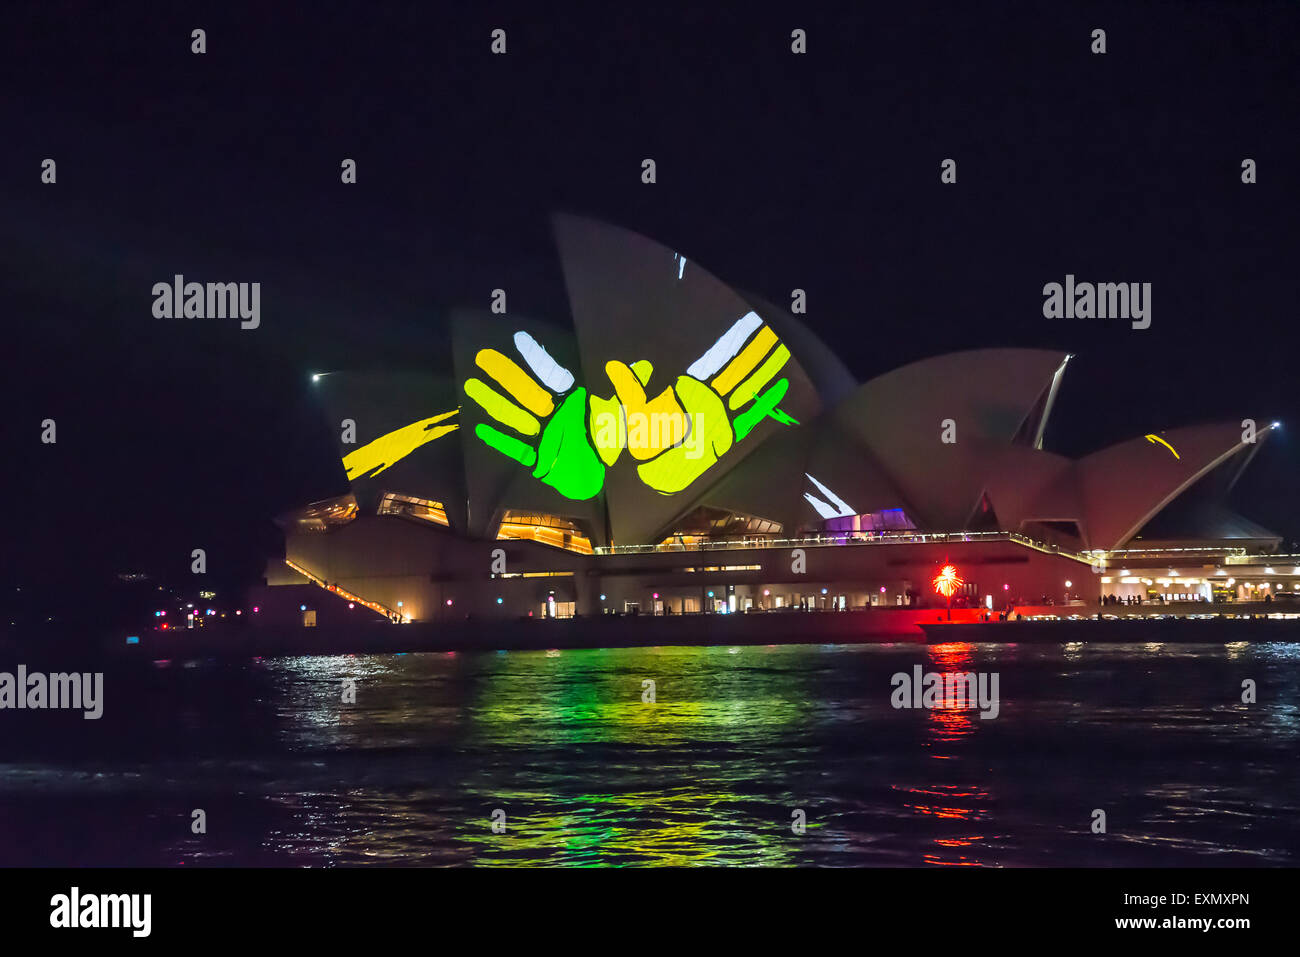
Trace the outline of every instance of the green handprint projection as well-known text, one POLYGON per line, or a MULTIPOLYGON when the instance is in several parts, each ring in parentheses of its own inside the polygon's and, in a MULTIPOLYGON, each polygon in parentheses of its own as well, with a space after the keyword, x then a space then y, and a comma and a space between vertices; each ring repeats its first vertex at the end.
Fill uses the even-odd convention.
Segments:
POLYGON ((466 381, 464 391, 494 419, 522 435, 541 436, 536 447, 483 422, 477 425, 474 433, 489 446, 532 469, 533 475, 571 500, 588 500, 601 492, 606 470, 588 439, 586 428, 587 390, 580 387, 569 393, 555 410, 553 393, 563 393, 573 386, 573 375, 556 363, 532 337, 522 331, 515 336, 515 345, 536 376, 552 391, 548 391, 511 359, 492 349, 480 350, 475 362, 510 394, 508 399, 477 378, 466 381), (547 418, 544 427, 538 417, 547 418))
POLYGON ((533 475, 572 500, 586 500, 598 494, 603 486, 605 469, 588 439, 586 428, 587 390, 580 387, 566 397, 559 409, 547 424, 542 433, 533 475))

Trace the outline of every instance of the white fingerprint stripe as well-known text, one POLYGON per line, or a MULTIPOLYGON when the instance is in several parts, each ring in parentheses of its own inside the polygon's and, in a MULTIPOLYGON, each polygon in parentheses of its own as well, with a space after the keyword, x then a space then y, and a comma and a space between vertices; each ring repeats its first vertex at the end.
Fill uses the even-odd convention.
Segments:
POLYGON ((514 334, 514 344, 531 370, 545 386, 555 393, 560 394, 568 391, 574 383, 574 377, 572 373, 558 364, 540 344, 528 333, 521 331, 514 334))
POLYGON ((810 493, 803 493, 806 500, 810 503, 823 519, 830 519, 839 517, 835 509, 812 494, 810 493))
POLYGON ((752 333, 762 325, 763 321, 756 313, 751 311, 737 321, 733 325, 717 342, 688 368, 687 374, 701 381, 709 379, 729 361, 737 355, 752 333))
MULTIPOLYGON (((822 492, 831 499, 835 506, 839 509, 838 516, 843 517, 847 517, 857 514, 855 510, 840 498, 824 484, 806 472, 805 474, 817 487, 822 492)), ((835 516, 823 516, 826 517, 837 517, 835 516)))

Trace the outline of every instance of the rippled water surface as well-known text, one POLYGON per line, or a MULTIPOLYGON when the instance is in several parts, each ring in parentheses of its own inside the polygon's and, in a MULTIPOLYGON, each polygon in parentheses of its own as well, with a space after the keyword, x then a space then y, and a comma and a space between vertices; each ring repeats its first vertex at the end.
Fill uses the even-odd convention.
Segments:
POLYGON ((1300 644, 1205 646, 894 645, 672 648, 278 659, 230 663, 170 661, 106 675, 104 719, 84 722, 79 714, 0 711, 0 864, 269 865, 1294 865, 1300 855, 1300 644), (927 671, 998 673, 1001 713, 990 721, 967 709, 895 710, 890 676, 919 664, 927 671), (191 834, 192 810, 206 812, 207 834, 191 834), (1107 834, 1090 833, 1094 808, 1106 812, 1107 834), (1241 703, 1245 679, 1256 682, 1258 704, 1241 703), (356 681, 356 704, 341 702, 347 679, 356 681), (490 816, 503 810, 506 831, 494 834, 490 816), (642 702, 646 680, 654 681, 655 703, 642 702), (807 816, 804 834, 792 829, 797 810, 807 816))

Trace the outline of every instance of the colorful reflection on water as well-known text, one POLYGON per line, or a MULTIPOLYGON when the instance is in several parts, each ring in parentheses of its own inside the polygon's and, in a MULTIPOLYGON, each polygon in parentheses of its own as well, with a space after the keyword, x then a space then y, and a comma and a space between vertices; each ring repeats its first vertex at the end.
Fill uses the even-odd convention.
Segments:
POLYGON ((1085 646, 898 645, 630 649, 249 660, 108 676, 106 688, 121 703, 90 731, 70 725, 0 744, 0 863, 28 863, 41 847, 42 863, 579 866, 696 865, 1148 865, 1296 863, 1300 807, 1293 762, 1300 733, 1296 645, 1165 648, 1085 646), (999 674, 1000 712, 990 721, 969 708, 894 709, 890 677, 919 665, 927 672, 999 674), (209 834, 190 835, 187 815, 196 806, 208 811, 209 834), (1106 807, 1111 833, 1091 834, 1091 812, 1106 807), (1258 683, 1259 704, 1239 702, 1244 678, 1258 683), (68 814, 83 834, 107 835, 81 843, 68 839, 68 814), (355 682, 356 703, 343 703, 344 681, 355 682), (132 844, 111 838, 126 827, 137 836, 132 844))

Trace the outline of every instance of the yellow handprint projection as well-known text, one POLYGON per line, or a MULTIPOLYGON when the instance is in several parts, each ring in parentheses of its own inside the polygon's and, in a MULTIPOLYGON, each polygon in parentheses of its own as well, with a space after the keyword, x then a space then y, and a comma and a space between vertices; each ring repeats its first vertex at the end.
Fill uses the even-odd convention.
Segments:
MULTIPOLYGON (((616 360, 606 363, 606 373, 615 390, 617 400, 602 400, 593 396, 592 411, 593 422, 609 420, 596 418, 597 405, 607 402, 620 409, 625 432, 630 431, 625 440, 629 451, 635 459, 644 461, 683 441, 688 434, 686 414, 670 386, 653 399, 647 399, 644 389, 653 371, 652 364, 644 360, 638 361, 631 366, 616 360)), ((597 441, 597 448, 604 460, 608 456, 617 459, 620 448, 611 448, 608 442, 597 441)))
POLYGON ((613 466, 624 447, 639 462, 638 473, 644 483, 664 495, 683 491, 768 415, 785 424, 798 424, 777 406, 790 387, 787 378, 768 386, 790 359, 790 352, 755 312, 746 314, 680 377, 651 400, 644 391, 654 370, 645 360, 629 365, 613 360, 605 369, 615 389, 616 400, 592 396, 590 430, 596 450, 606 466, 613 466), (750 406, 732 421, 729 413, 750 406))

